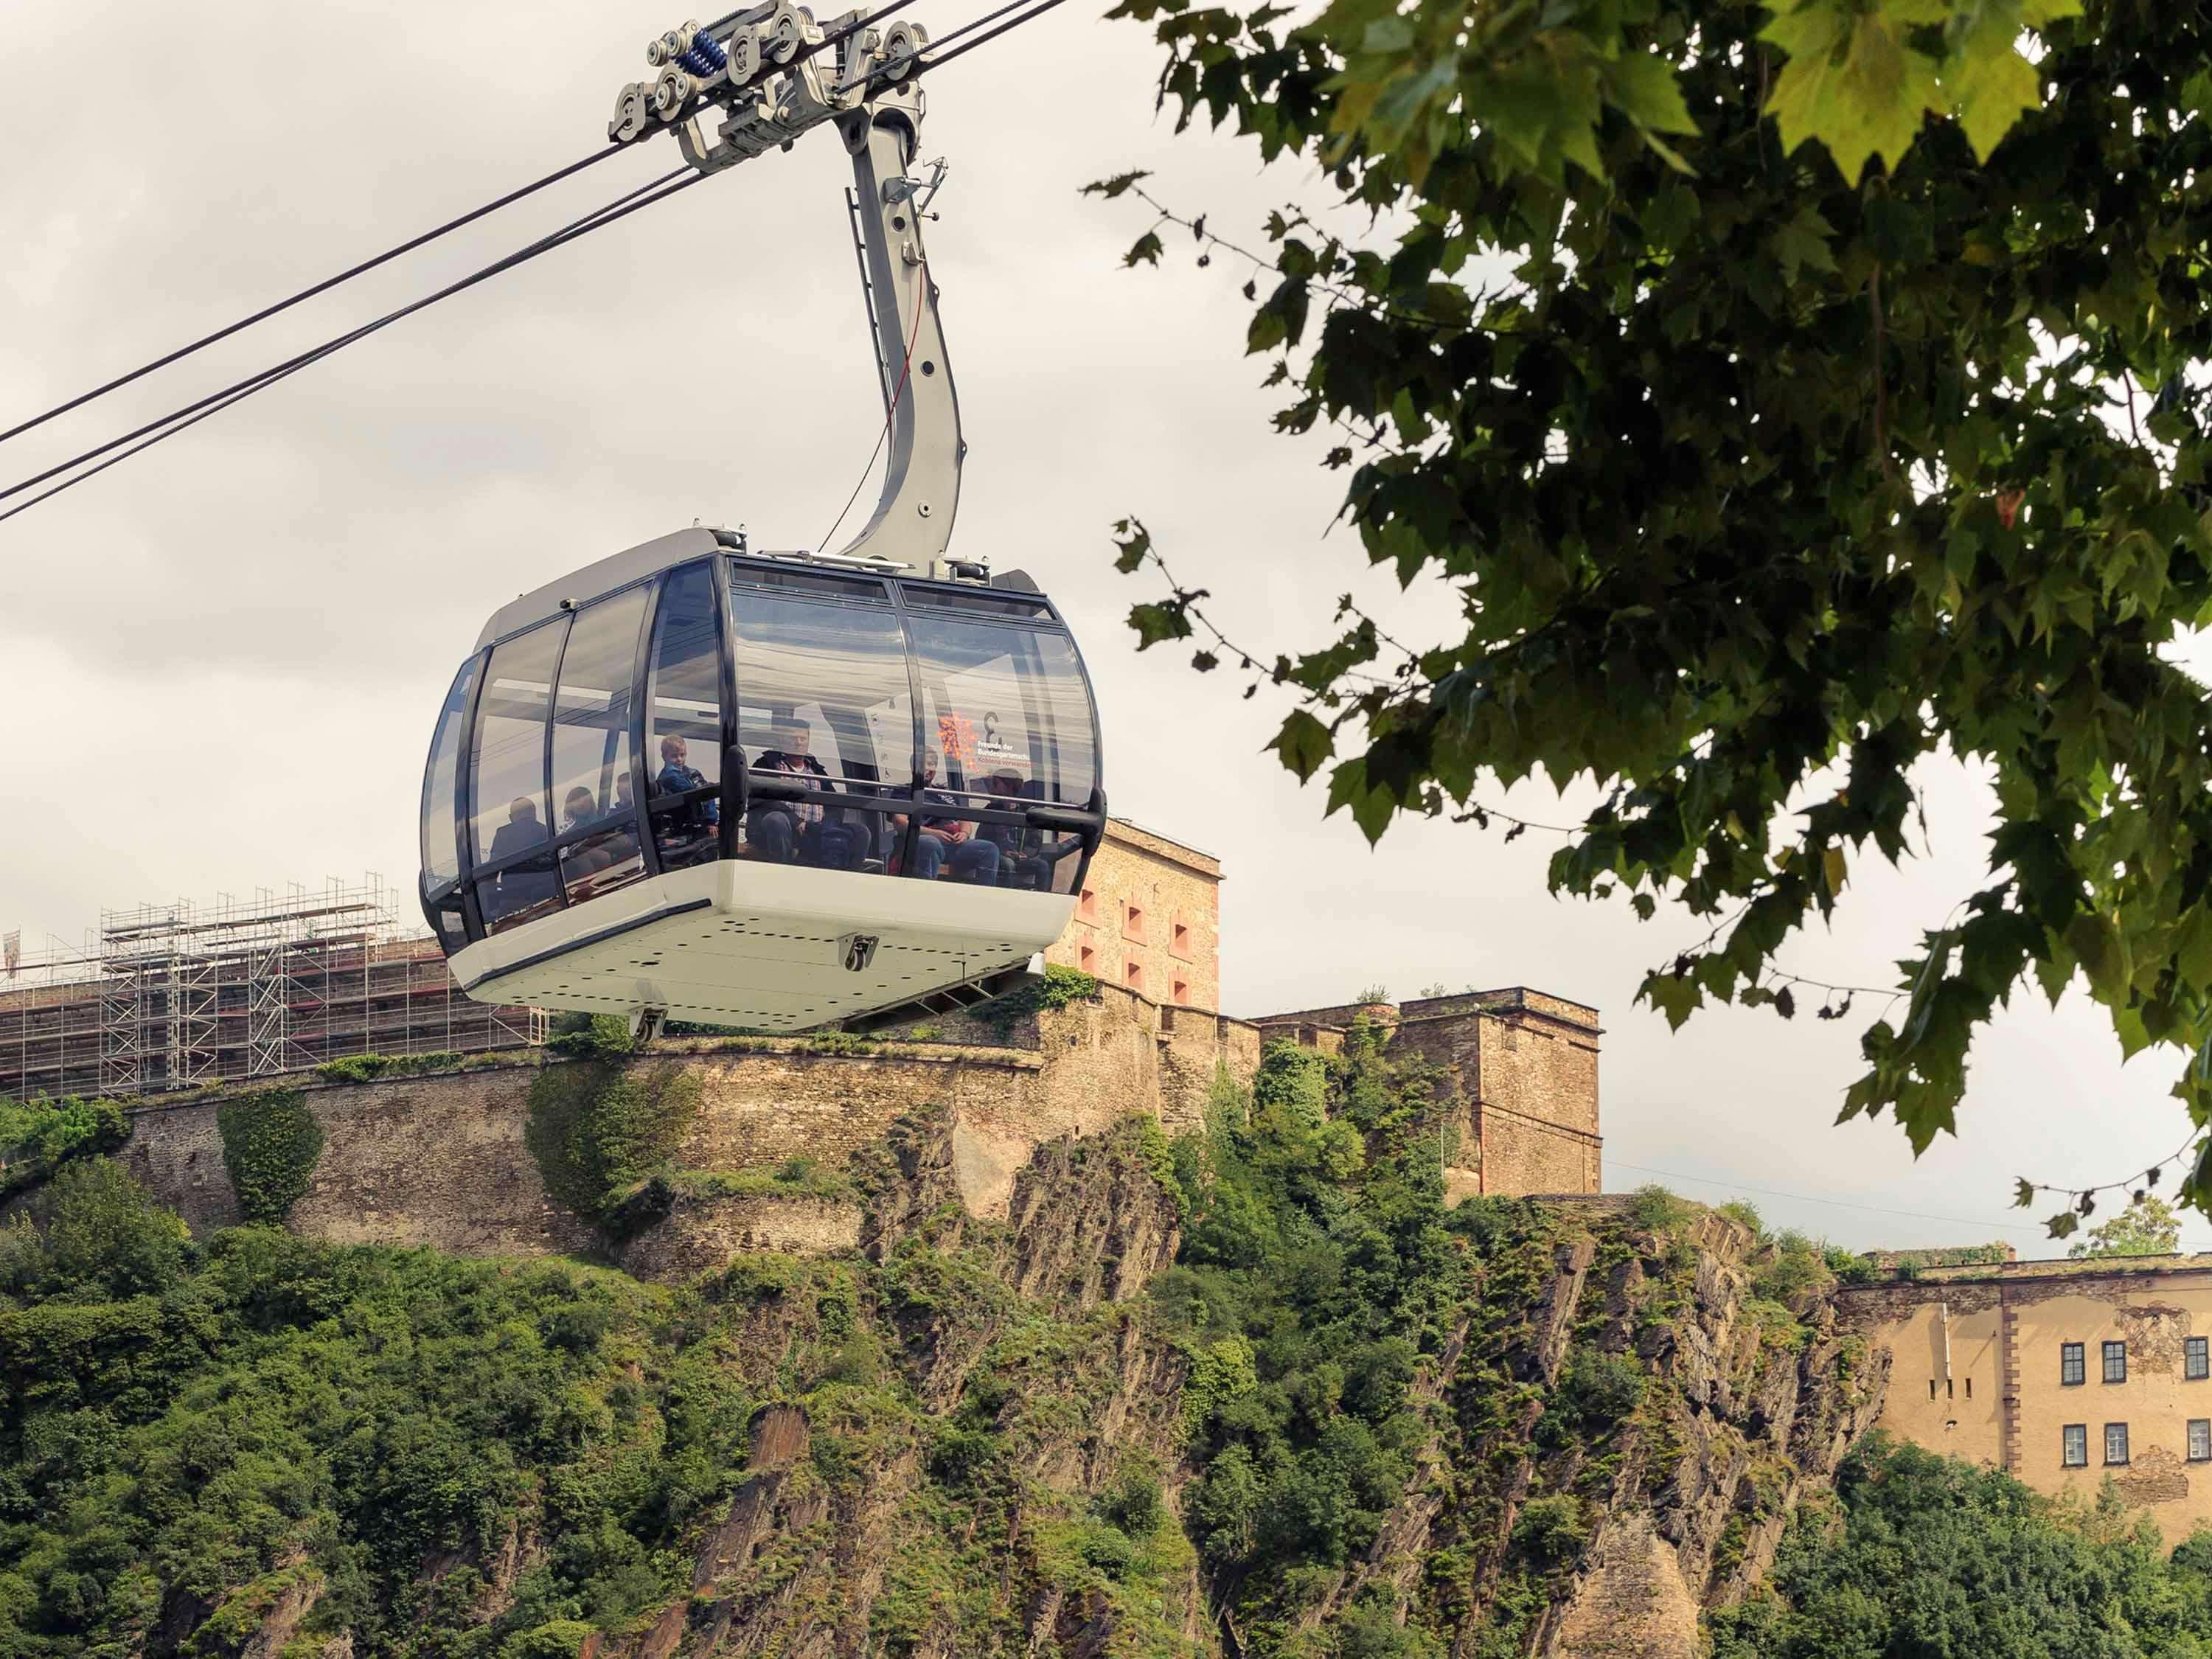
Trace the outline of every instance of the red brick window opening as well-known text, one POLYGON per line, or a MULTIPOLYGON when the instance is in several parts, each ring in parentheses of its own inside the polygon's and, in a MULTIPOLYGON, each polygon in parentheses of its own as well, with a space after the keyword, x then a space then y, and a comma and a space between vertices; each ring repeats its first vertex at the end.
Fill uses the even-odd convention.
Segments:
POLYGON ((1077 915, 1080 920, 1094 923, 1098 920, 1097 897, 1095 890, 1086 888, 1080 892, 1077 915))
POLYGON ((1079 968, 1082 972, 1095 972, 1096 951, 1093 947, 1085 945, 1079 946, 1079 968))
POLYGON ((1137 962, 1130 961, 1124 963, 1124 983, 1126 988, 1141 994, 1146 989, 1144 965, 1137 962))
POLYGON ((1125 937, 1141 943, 1145 939, 1145 912, 1141 907, 1134 903, 1125 904, 1123 929, 1125 937))
POLYGON ((1173 1002, 1179 1006, 1186 1006, 1189 1005, 1189 987, 1188 981, 1181 979, 1175 979, 1172 983, 1173 1002))
POLYGON ((1188 959, 1191 953, 1190 927, 1179 918, 1171 921, 1170 951, 1172 955, 1188 959))

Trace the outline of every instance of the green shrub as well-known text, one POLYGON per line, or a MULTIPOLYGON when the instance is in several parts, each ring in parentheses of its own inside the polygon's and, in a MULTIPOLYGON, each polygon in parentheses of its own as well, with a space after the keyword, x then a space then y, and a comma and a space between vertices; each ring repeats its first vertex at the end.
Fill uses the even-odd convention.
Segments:
POLYGON ((189 1234, 174 1212, 152 1205, 129 1171, 108 1158, 71 1161, 52 1179, 48 1195, 49 1212, 39 1259, 14 1267, 45 1292, 97 1292, 115 1299, 159 1295, 169 1290, 182 1275, 188 1258, 189 1234))
POLYGON ((392 1056, 373 1054, 344 1057, 314 1066, 314 1073, 325 1080, 344 1084, 362 1084, 388 1076, 420 1074, 450 1070, 465 1064, 465 1057, 459 1053, 441 1051, 413 1055, 392 1056))
POLYGON ((118 1149, 128 1139, 131 1127, 126 1108, 118 1102, 67 1097, 58 1100, 0 1101, 0 1197, 48 1180, 67 1161, 94 1157, 118 1149))
POLYGON ((1756 1206, 1746 1200, 1737 1199, 1718 1206, 1717 1212, 1745 1227, 1757 1239, 1764 1237, 1764 1227, 1760 1213, 1756 1206))
POLYGON ((299 1091, 268 1091, 223 1102, 216 1114, 226 1167, 242 1215, 248 1222, 280 1225, 296 1200, 307 1193, 324 1144, 324 1133, 299 1091))
POLYGON ((1511 1542, 1516 1550, 1535 1563, 1547 1567, 1563 1565, 1577 1556, 1589 1534, 1581 1504, 1571 1495, 1559 1494, 1532 1498, 1522 1505, 1511 1529, 1511 1542))
POLYGON ((622 1016, 609 1014, 586 1014, 573 1012, 555 1015, 549 1023, 546 1048, 562 1057, 586 1060, 612 1060, 635 1054, 637 1045, 630 1034, 629 1021, 622 1016))
POLYGON ((1122 1467, 1113 1484, 1098 1496, 1097 1510, 1103 1519, 1131 1538, 1144 1540, 1157 1531, 1167 1512, 1156 1469, 1145 1462, 1133 1460, 1122 1467))
POLYGON ((1659 1235, 1672 1231, 1686 1225, 1694 1212, 1690 1203, 1656 1183, 1648 1183, 1633 1190, 1626 1212, 1631 1224, 1645 1231, 1659 1235))
POLYGON ((1586 1431, 1601 1431, 1626 1419, 1642 1402, 1648 1382, 1643 1368, 1630 1356, 1597 1353, 1577 1348, 1563 1368, 1554 1391, 1554 1401, 1579 1428, 1586 1431))
POLYGON ((1058 963, 1048 963, 1041 982, 1024 986, 976 1006, 971 1013, 988 1024, 1005 1030, 1039 1012, 1060 1011, 1079 1001, 1097 1001, 1101 996, 1101 982, 1095 975, 1058 963))

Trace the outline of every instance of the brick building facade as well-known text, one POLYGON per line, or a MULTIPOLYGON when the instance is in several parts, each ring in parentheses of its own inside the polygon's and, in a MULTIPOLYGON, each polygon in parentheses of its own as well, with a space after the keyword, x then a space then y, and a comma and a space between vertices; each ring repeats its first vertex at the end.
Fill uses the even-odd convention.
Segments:
POLYGON ((1220 1008, 1218 890, 1223 876, 1219 860, 1133 823, 1111 819, 1086 875, 1073 920, 1046 957, 1165 1006, 1218 1012, 1220 1008))

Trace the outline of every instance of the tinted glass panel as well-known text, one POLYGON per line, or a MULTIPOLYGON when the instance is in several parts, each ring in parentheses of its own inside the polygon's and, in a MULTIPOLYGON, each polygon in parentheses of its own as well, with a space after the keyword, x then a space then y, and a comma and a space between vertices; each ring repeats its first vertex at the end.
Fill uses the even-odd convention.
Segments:
MULTIPOLYGON (((915 736, 902 634, 890 610, 830 604, 750 590, 732 592, 739 699, 738 739, 751 762, 754 787, 836 788, 870 795, 906 791, 910 785, 915 736)), ((879 811, 795 800, 756 800, 743 827, 746 857, 859 871, 881 871, 893 857, 895 830, 879 811)))
MULTIPOLYGON (((478 866, 546 846, 551 817, 547 803, 545 742, 554 672, 568 619, 562 617, 496 647, 487 666, 471 753, 473 859, 478 866)), ((549 854, 478 882, 478 900, 488 931, 497 932, 550 912, 560 903, 549 854)))
POLYGON ((1071 641, 1062 634, 933 617, 908 617, 921 679, 925 735, 943 757, 945 783, 988 805, 998 800, 1029 800, 1087 808, 1097 778, 1089 691, 1071 641))
POLYGON ((470 697, 473 689, 478 661, 473 659, 462 668, 452 685, 436 725, 422 792, 421 833, 421 857, 427 884, 434 888, 454 878, 459 874, 459 849, 454 811, 459 766, 470 697))
POLYGON ((577 613, 562 661, 553 732, 553 793, 562 836, 588 830, 586 840, 562 848, 562 873, 572 902, 612 890, 640 878, 645 872, 636 824, 631 750, 631 683, 649 590, 639 587, 577 613))
POLYGON ((720 776, 720 641, 709 567, 702 563, 676 571, 665 584, 654 621, 647 766, 655 834, 664 869, 678 868, 714 858, 718 848, 719 805, 714 793, 720 776))
POLYGON ((903 592, 909 606, 969 611, 1012 618, 1048 620, 1052 617, 1049 606, 1042 598, 956 590, 948 591, 908 586, 903 592))
POLYGON ((807 593, 882 603, 888 603, 884 583, 876 580, 801 570, 757 567, 732 561, 731 569, 733 584, 795 593, 807 593))

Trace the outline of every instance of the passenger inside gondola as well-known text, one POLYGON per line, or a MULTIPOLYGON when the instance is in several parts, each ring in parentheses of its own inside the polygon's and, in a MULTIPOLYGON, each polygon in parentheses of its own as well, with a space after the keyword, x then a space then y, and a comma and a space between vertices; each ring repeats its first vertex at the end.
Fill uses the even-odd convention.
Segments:
MULTIPOLYGON (((709 780, 688 763, 688 744, 683 737, 671 734, 661 738, 659 750, 664 765, 654 783, 654 793, 673 796, 706 787, 709 780)), ((709 798, 686 804, 676 815, 680 821, 711 825, 719 822, 719 803, 709 798)))
MULTIPOLYGON (((978 825, 964 818, 924 814, 915 842, 915 878, 927 880, 939 879, 949 866, 952 879, 985 884, 995 883, 1000 862, 1000 848, 975 834, 978 825)), ((950 806, 957 804, 949 794, 929 787, 937 779, 939 757, 936 750, 925 750, 922 800, 950 806)), ((886 868, 904 835, 909 817, 896 813, 888 815, 886 868)))
POLYGON ((489 860, 494 862, 544 843, 546 837, 544 826, 539 822, 536 803, 527 797, 517 797, 510 801, 507 822, 498 828, 488 853, 489 860))
POLYGON ((599 817, 596 799, 589 788, 580 786, 570 787, 564 799, 562 832, 565 834, 586 828, 599 817))

